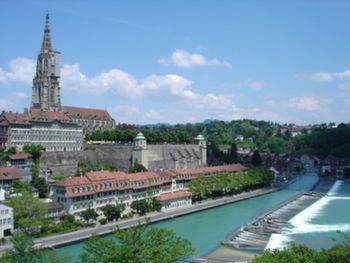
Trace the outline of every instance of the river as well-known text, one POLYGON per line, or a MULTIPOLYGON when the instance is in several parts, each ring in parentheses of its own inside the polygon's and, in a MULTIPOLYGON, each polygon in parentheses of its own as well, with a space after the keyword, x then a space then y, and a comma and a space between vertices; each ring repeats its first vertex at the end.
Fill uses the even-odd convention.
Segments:
POLYGON ((268 245, 269 248, 284 248, 288 242, 293 242, 306 245, 317 250, 318 250, 332 246, 334 243, 333 239, 339 239, 339 234, 337 234, 337 229, 349 234, 350 234, 350 182, 337 180, 333 185, 325 197, 322 198, 296 215, 290 220, 291 226, 283 229, 282 234, 275 234, 272 236, 268 245))
MULTIPOLYGON (((271 209, 282 202, 292 197, 296 194, 304 191, 310 188, 318 179, 315 173, 310 172, 301 176, 293 183, 284 189, 280 191, 254 198, 237 202, 176 218, 153 224, 152 226, 165 228, 174 230, 178 235, 187 239, 192 243, 196 250, 196 256, 203 256, 208 254, 219 246, 221 241, 234 230, 249 222, 257 216, 271 209)), ((67 262, 75 262, 79 256, 83 249, 83 243, 78 243, 56 249, 58 256, 63 256, 68 258, 67 262)), ((110 238, 109 235, 103 238, 110 238)))

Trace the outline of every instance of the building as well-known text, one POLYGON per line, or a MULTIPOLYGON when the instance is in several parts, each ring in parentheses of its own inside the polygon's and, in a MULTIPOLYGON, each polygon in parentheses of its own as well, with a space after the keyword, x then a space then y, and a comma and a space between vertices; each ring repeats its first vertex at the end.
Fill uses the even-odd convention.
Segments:
POLYGON ((15 166, 21 175, 24 182, 30 183, 31 181, 31 169, 34 162, 32 155, 24 152, 17 152, 14 154, 9 156, 8 159, 8 166, 15 166))
POLYGON ((134 145, 132 153, 132 164, 139 163, 143 165, 146 169, 151 170, 174 169, 183 169, 203 167, 207 166, 207 147, 205 138, 200 134, 194 139, 197 144, 177 145, 147 145, 147 141, 144 135, 140 131, 134 139, 134 145))
POLYGON ((179 191, 163 194, 157 197, 156 199, 162 206, 162 210, 160 211, 166 211, 171 209, 178 208, 183 206, 187 206, 192 204, 192 193, 186 190, 179 190, 179 191))
POLYGON ((157 197, 159 201, 168 203, 163 209, 168 209, 191 204, 190 196, 187 191, 189 182, 197 177, 214 175, 221 172, 244 172, 249 169, 239 164, 229 165, 189 169, 185 169, 151 172, 144 172, 131 174, 127 174, 123 172, 113 172, 103 171, 87 172, 84 176, 68 178, 63 180, 58 181, 52 185, 52 201, 61 203, 64 207, 66 213, 73 214, 78 217, 82 211, 91 208, 102 214, 102 208, 108 204, 124 203, 126 207, 126 211, 130 211, 130 206, 133 201, 143 199, 147 197, 157 197))
POLYGON ((38 56, 35 76, 33 80, 32 93, 32 103, 31 107, 35 109, 39 109, 47 111, 61 111, 60 87, 59 83, 60 73, 60 53, 53 50, 50 32, 49 15, 46 15, 46 20, 43 39, 40 52, 38 56))
POLYGON ((0 167, 0 189, 4 189, 7 193, 11 192, 13 184, 14 181, 23 179, 16 167, 12 166, 8 167, 0 167))
POLYGON ((62 110, 65 114, 67 116, 74 122, 81 126, 85 132, 89 133, 98 130, 109 130, 114 129, 116 125, 114 120, 106 110, 98 109, 84 108, 68 106, 62 106, 62 110))
POLYGON ((25 113, 2 112, 0 115, 0 127, 2 127, 2 131, 6 131, 5 135, 7 139, 4 147, 16 146, 17 149, 21 151, 26 144, 41 144, 46 151, 78 151, 82 149, 83 143, 83 129, 66 116, 63 112, 44 111, 39 109, 30 109, 23 112, 25 113))
POLYGON ((51 36, 49 20, 49 16, 46 14, 46 19, 43 39, 37 61, 36 72, 33 80, 31 109, 25 109, 23 113, 2 112, 0 116, 0 149, 11 146, 15 146, 20 150, 27 144, 39 144, 43 146, 46 151, 80 151, 82 147, 84 135, 82 131, 89 132, 96 130, 103 130, 115 128, 115 122, 106 110, 96 109, 88 109, 76 107, 62 107, 60 93, 60 52, 53 50, 51 36))
POLYGON ((0 203, 0 239, 11 234, 13 231, 14 227, 13 212, 13 208, 10 207, 4 204, 0 203))
POLYGON ((47 111, 62 111, 66 117, 74 122, 83 128, 85 132, 91 132, 97 130, 106 130, 115 128, 115 121, 106 110, 85 108, 68 106, 61 106, 60 89, 60 85, 59 81, 60 75, 60 52, 53 50, 50 31, 49 18, 47 13, 46 18, 43 41, 40 52, 38 56, 37 63, 36 74, 33 80, 32 95, 32 108, 47 111))

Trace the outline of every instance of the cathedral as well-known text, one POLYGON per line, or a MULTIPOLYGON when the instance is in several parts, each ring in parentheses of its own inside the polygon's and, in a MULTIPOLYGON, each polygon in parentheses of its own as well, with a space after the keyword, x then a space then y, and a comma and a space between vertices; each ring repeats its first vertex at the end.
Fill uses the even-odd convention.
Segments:
POLYGON ((22 149, 24 145, 33 143, 42 145, 46 151, 76 151, 82 149, 84 132, 86 133, 98 130, 106 130, 115 128, 115 121, 106 110, 61 105, 60 88, 60 52, 53 50, 50 29, 49 16, 47 13, 44 31, 44 35, 40 51, 38 56, 35 75, 33 80, 32 93, 32 100, 30 109, 25 109, 23 113, 3 112, 0 115, 0 148, 15 146, 19 149, 22 149))

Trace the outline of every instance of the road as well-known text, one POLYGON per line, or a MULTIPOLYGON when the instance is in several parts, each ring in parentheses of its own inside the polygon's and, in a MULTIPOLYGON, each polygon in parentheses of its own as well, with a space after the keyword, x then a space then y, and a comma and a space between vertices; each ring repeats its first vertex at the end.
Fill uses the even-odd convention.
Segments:
MULTIPOLYGON (((280 190, 279 188, 264 188, 249 192, 247 192, 233 196, 199 202, 187 207, 179 208, 163 212, 156 212, 148 214, 145 216, 115 222, 103 225, 100 225, 93 227, 86 228, 69 233, 46 237, 42 238, 34 239, 34 244, 36 248, 51 248, 65 245, 81 241, 87 239, 92 235, 105 235, 113 232, 118 229, 125 229, 136 225, 141 222, 145 222, 146 218, 150 220, 150 222, 156 222, 169 219, 188 214, 211 208, 251 198, 280 190)), ((0 255, 6 250, 12 248, 11 243, 0 247, 0 255)))

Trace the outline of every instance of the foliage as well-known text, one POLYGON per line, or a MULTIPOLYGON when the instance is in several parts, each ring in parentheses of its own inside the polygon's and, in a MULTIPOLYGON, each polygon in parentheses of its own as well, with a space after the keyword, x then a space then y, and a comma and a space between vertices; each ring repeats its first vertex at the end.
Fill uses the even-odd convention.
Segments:
POLYGON ((8 156, 12 155, 16 153, 16 147, 14 146, 9 147, 8 149, 4 149, 0 150, 0 161, 5 161, 8 157, 8 156))
POLYGON ((39 165, 37 161, 31 168, 32 178, 31 185, 38 190, 40 199, 41 198, 45 198, 48 197, 49 192, 50 188, 48 184, 44 178, 40 177, 39 176, 39 165))
POLYGON ((303 245, 291 244, 289 249, 279 250, 278 249, 274 250, 266 250, 262 256, 254 259, 251 263, 289 263, 293 262, 298 263, 311 263, 315 262, 320 263, 320 257, 317 252, 303 245))
POLYGON ((144 215, 149 212, 160 211, 162 206, 161 207, 161 203, 156 200, 157 199, 153 197, 153 198, 142 199, 140 200, 136 200, 132 202, 130 207, 137 213, 140 215, 144 215))
POLYGON ((130 207, 140 215, 143 215, 147 213, 148 209, 148 203, 146 199, 142 199, 140 200, 136 200, 131 203, 130 207))
POLYGON ((111 172, 118 171, 118 168, 111 164, 104 164, 103 166, 103 170, 110 171, 111 172))
POLYGON ((148 228, 147 225, 141 225, 124 230, 118 230, 115 234, 115 239, 101 239, 94 236, 85 242, 84 251, 80 256, 80 262, 89 263, 94 263, 99 262, 104 263, 135 262, 156 262, 169 263, 178 262, 187 258, 194 253, 194 249, 189 241, 180 237, 176 236, 175 232, 171 230, 158 228, 148 228))
POLYGON ((30 184, 27 183, 20 180, 14 180, 12 184, 13 189, 14 193, 31 192, 32 188, 30 184))
POLYGON ((96 211, 93 209, 89 208, 87 209, 83 211, 82 211, 80 216, 88 223, 92 220, 95 221, 97 219, 98 215, 96 211))
POLYGON ((322 127, 314 129, 310 134, 304 134, 296 136, 293 140, 294 140, 295 150, 300 153, 304 153, 313 154, 322 157, 333 155, 337 157, 343 157, 350 158, 350 126, 345 124, 337 126, 339 127, 335 128, 328 128, 322 127))
POLYGON ((141 164, 136 161, 130 168, 129 172, 131 173, 144 172, 148 170, 141 164))
POLYGON ((61 218, 59 222, 54 222, 47 220, 43 222, 41 228, 41 232, 35 236, 42 237, 52 234, 63 233, 71 232, 87 226, 84 222, 80 221, 76 221, 74 215, 68 214, 66 214, 61 218))
POLYGON ((108 204, 102 208, 102 210, 108 222, 109 221, 117 220, 120 218, 121 214, 124 210, 125 209, 125 205, 123 204, 112 205, 108 204))
POLYGON ((212 176, 199 177, 191 181, 189 185, 189 188, 192 193, 192 197, 193 201, 197 201, 204 200, 210 198, 215 198, 224 196, 228 196, 240 193, 244 191, 255 189, 269 185, 273 179, 273 174, 269 171, 261 167, 259 167, 249 170, 247 174, 241 173, 227 173, 219 174, 212 176))
POLYGON ((0 262, 5 258, 3 262, 14 263, 19 263, 17 262, 26 263, 58 263, 59 261, 54 252, 46 250, 39 250, 34 248, 34 244, 32 238, 24 233, 19 231, 14 234, 12 238, 12 242, 13 246, 12 250, 7 254, 3 255, 0 262))
POLYGON ((261 166, 262 164, 262 160, 260 154, 258 150, 255 150, 251 158, 251 164, 254 166, 261 166))
POLYGON ((338 262, 346 263, 350 263, 350 237, 344 233, 340 233, 340 239, 331 248, 327 249, 323 249, 319 252, 318 252, 303 245, 299 245, 292 243, 286 249, 280 250, 266 250, 263 255, 254 259, 251 263, 288 263, 292 262, 299 263, 340 263, 338 262))
POLYGON ((32 233, 37 232, 40 227, 45 219, 48 211, 48 205, 42 201, 38 198, 34 197, 31 193, 25 191, 20 194, 16 196, 10 198, 10 204, 14 210, 14 218, 15 222, 20 229, 27 233, 32 233))
POLYGON ((28 144, 23 146, 23 151, 32 155, 34 161, 38 161, 40 159, 41 155, 41 154, 44 150, 44 149, 41 145, 35 144, 28 144))

